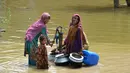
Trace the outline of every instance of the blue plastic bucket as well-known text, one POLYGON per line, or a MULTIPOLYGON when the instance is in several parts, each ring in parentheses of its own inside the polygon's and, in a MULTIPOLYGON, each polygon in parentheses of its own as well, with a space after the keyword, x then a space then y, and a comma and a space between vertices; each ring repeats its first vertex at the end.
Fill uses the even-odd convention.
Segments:
POLYGON ((90 66, 97 65, 99 60, 99 55, 97 53, 86 50, 81 51, 83 52, 84 58, 83 63, 86 65, 90 66))

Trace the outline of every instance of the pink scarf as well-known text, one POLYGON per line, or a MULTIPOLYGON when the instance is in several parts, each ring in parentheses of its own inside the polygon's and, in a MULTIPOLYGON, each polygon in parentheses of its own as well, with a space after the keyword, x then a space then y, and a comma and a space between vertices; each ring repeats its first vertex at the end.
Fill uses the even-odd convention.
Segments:
POLYGON ((41 32, 43 27, 47 28, 46 27, 46 23, 45 25, 42 19, 51 15, 48 13, 44 13, 40 16, 42 17, 34 23, 28 28, 26 32, 26 37, 24 38, 28 41, 32 41, 36 35, 40 33, 41 32))

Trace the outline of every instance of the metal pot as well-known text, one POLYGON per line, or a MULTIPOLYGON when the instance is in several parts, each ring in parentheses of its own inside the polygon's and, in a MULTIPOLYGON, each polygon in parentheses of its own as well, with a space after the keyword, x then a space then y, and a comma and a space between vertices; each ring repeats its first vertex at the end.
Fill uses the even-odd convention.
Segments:
POLYGON ((49 52, 48 57, 49 62, 50 61, 54 61, 55 59, 55 55, 51 54, 51 52, 49 52))
POLYGON ((68 65, 69 64, 69 60, 68 57, 67 57, 63 54, 58 54, 55 56, 55 60, 54 61, 56 65, 61 66, 68 65))

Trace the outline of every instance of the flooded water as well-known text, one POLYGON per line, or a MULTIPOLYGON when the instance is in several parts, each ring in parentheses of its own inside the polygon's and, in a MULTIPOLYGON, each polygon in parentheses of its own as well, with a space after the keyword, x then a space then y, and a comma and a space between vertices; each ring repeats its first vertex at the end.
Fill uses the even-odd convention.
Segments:
MULTIPOLYGON (((3 37, 0 37, 0 73, 53 73, 130 73, 130 57, 130 38, 129 40, 130 34, 130 8, 125 6, 125 2, 122 0, 120 3, 122 4, 121 8, 115 9, 113 7, 113 1, 111 0, 97 0, 99 1, 91 0, 39 0, 0 0, 0 28, 2 28, 6 29, 6 32, 0 34, 3 37), (47 70, 39 70, 34 67, 29 67, 27 62, 28 58, 23 56, 24 40, 25 32, 28 27, 35 21, 39 18, 42 13, 43 12, 49 12, 51 15, 51 20, 48 24, 49 36, 52 39, 54 35, 55 29, 59 25, 65 28, 67 28, 73 14, 77 13, 81 15, 83 28, 88 37, 88 38, 90 45, 90 49, 88 50, 95 52, 100 55, 100 59, 98 65, 90 67, 83 67, 79 69, 73 69, 66 67, 60 67, 56 66, 52 63, 50 63, 50 68, 47 70)), ((66 34, 67 29, 64 29, 64 37, 66 34)), ((53 47, 52 48, 48 47, 48 51, 52 49, 53 47)))

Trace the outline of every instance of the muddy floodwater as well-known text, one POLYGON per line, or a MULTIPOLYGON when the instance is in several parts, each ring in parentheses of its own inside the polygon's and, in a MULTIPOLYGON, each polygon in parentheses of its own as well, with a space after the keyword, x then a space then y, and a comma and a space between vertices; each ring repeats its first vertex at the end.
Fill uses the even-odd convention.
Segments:
MULTIPOLYGON (((126 7, 125 0, 120 0, 121 7, 116 9, 113 8, 113 1, 111 0, 0 0, 0 28, 3 28, 7 31, 5 32, 0 33, 0 73, 53 73, 130 73, 130 21, 130 7, 126 7), (29 67, 28 64, 28 57, 24 57, 23 55, 24 47, 24 38, 26 30, 29 26, 39 18, 42 13, 43 12, 49 12, 51 15, 51 19, 47 26, 48 27, 49 35, 50 39, 53 39, 56 27, 60 26, 64 27, 63 31, 64 33, 64 37, 65 39, 68 29, 68 25, 70 21, 73 14, 76 13, 80 14, 82 22, 83 29, 84 31, 87 35, 90 46, 89 50, 95 52, 100 55, 100 59, 98 65, 89 67, 84 67, 77 69, 72 69, 68 67, 62 67, 56 66, 51 62, 50 61, 50 66, 48 70, 41 70, 37 69, 34 67, 29 67)), ((51 47, 47 46, 48 50, 49 51, 55 47, 55 43, 53 47, 51 47)))

